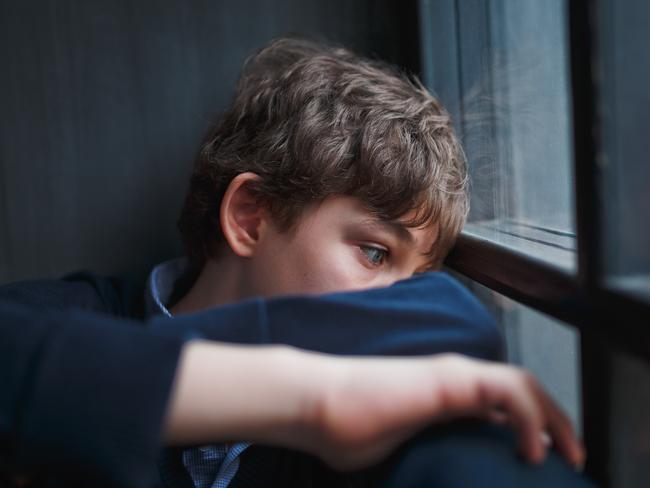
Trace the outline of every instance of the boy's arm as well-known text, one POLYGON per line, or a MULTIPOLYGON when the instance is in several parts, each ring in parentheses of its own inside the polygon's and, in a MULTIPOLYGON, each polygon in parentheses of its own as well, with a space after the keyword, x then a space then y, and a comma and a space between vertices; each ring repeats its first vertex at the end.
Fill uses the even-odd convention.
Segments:
POLYGON ((492 318, 476 298, 464 287, 446 273, 435 272, 418 275, 396 283, 390 287, 313 296, 298 296, 263 299, 259 298, 193 314, 179 316, 172 321, 157 317, 150 322, 153 328, 176 335, 183 329, 206 339, 244 344, 284 344, 312 351, 343 355, 418 355, 453 352, 480 359, 502 360, 504 348, 502 338, 492 318))
POLYGON ((60 476, 97 474, 116 486, 147 486, 160 446, 160 432, 184 339, 161 336, 144 329, 139 324, 94 313, 75 311, 37 311, 0 299, 0 478, 3 471, 15 474, 46 472, 60 476))
MULTIPOLYGON (((247 439, 304 449, 341 468, 360 466, 378 459, 425 423, 460 415, 484 415, 494 401, 506 409, 524 433, 522 451, 535 460, 540 455, 534 439, 540 428, 548 427, 573 461, 577 457, 569 426, 533 384, 514 380, 514 374, 495 375, 494 397, 483 395, 491 381, 488 367, 468 367, 467 360, 438 357, 425 359, 375 359, 335 358, 300 352, 282 347, 245 348, 195 341, 186 344, 164 430, 167 440, 177 443, 247 439), (516 401, 516 391, 527 392, 516 401)), ((172 337, 163 337, 124 321, 85 312, 40 314, 0 300, 0 376, 3 386, 0 399, 0 445, 4 467, 17 475, 45 469, 74 470, 84 467, 118 484, 146 482, 160 442, 163 419, 182 341, 172 337)))
POLYGON ((511 366, 468 359, 458 355, 439 355, 414 358, 340 357, 309 353, 284 347, 262 347, 228 346, 202 341, 191 341, 184 350, 166 424, 165 437, 173 443, 205 443, 216 440, 243 440, 304 450, 320 457, 336 469, 356 469, 372 465, 386 456, 398 445, 428 424, 466 416, 507 422, 518 434, 520 453, 531 462, 542 462, 546 449, 543 433, 548 432, 561 453, 574 465, 580 465, 584 457, 583 449, 575 437, 569 421, 531 375, 511 366))

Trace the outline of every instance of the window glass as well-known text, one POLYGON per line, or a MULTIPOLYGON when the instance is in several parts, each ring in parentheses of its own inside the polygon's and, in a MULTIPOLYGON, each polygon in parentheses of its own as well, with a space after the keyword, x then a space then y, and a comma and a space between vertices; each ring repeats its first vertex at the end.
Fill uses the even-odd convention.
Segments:
POLYGON ((605 269, 614 284, 648 299, 650 295, 650 230, 648 214, 650 210, 650 143, 647 120, 650 112, 650 59, 647 52, 650 41, 650 4, 646 2, 618 2, 610 0, 600 2, 601 36, 600 41, 602 57, 602 99, 601 112, 603 123, 603 151, 600 155, 599 165, 602 170, 602 189, 604 208, 603 236, 605 269))
POLYGON ((486 305, 496 318, 506 340, 507 358, 508 362, 524 367, 533 372, 567 414, 578 431, 581 431, 580 358, 580 335, 577 330, 509 299, 475 282, 470 281, 469 286, 486 305))
POLYGON ((533 255, 563 268, 573 269, 575 261, 575 229, 573 216, 572 135, 570 116, 566 2, 562 0, 457 0, 457 1, 422 1, 423 60, 425 81, 450 109, 468 156, 472 181, 470 218, 466 231, 533 255))

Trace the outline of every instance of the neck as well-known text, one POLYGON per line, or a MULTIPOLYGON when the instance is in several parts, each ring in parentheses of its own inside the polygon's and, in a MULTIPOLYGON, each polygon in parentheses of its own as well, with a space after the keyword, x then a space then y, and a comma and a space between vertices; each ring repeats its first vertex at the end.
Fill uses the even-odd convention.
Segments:
POLYGON ((174 315, 196 312, 202 310, 238 301, 247 297, 244 280, 242 278, 241 262, 231 257, 225 257, 219 260, 209 259, 203 267, 197 279, 190 289, 169 311, 174 315))

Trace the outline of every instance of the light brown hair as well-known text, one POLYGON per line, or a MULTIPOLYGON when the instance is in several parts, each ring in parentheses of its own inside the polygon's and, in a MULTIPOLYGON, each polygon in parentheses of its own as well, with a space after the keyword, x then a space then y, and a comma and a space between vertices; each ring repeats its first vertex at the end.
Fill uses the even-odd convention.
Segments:
POLYGON ((373 214, 384 220, 396 220, 416 209, 416 217, 406 223, 410 228, 437 223, 440 235, 428 253, 433 267, 439 267, 462 227, 468 211, 467 175, 465 158, 445 109, 417 80, 384 63, 359 57, 346 49, 305 40, 284 38, 273 41, 245 62, 232 103, 209 132, 197 157, 179 224, 187 254, 196 267, 201 267, 205 260, 216 255, 224 240, 219 223, 219 207, 227 186, 236 175, 249 171, 261 176, 253 191, 269 208, 275 224, 283 231, 290 231, 306 206, 334 194, 358 197, 373 214))

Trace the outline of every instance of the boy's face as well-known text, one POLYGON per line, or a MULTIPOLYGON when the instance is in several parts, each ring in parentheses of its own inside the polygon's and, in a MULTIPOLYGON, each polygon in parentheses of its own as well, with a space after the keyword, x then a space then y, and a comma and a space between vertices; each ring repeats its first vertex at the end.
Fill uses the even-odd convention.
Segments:
POLYGON ((429 268, 428 259, 424 254, 430 249, 437 236, 436 225, 415 229, 379 221, 355 198, 337 195, 326 198, 323 202, 304 211, 296 228, 288 233, 278 232, 272 225, 268 226, 256 252, 249 262, 250 288, 254 295, 269 296, 284 294, 314 294, 386 286, 429 268))

